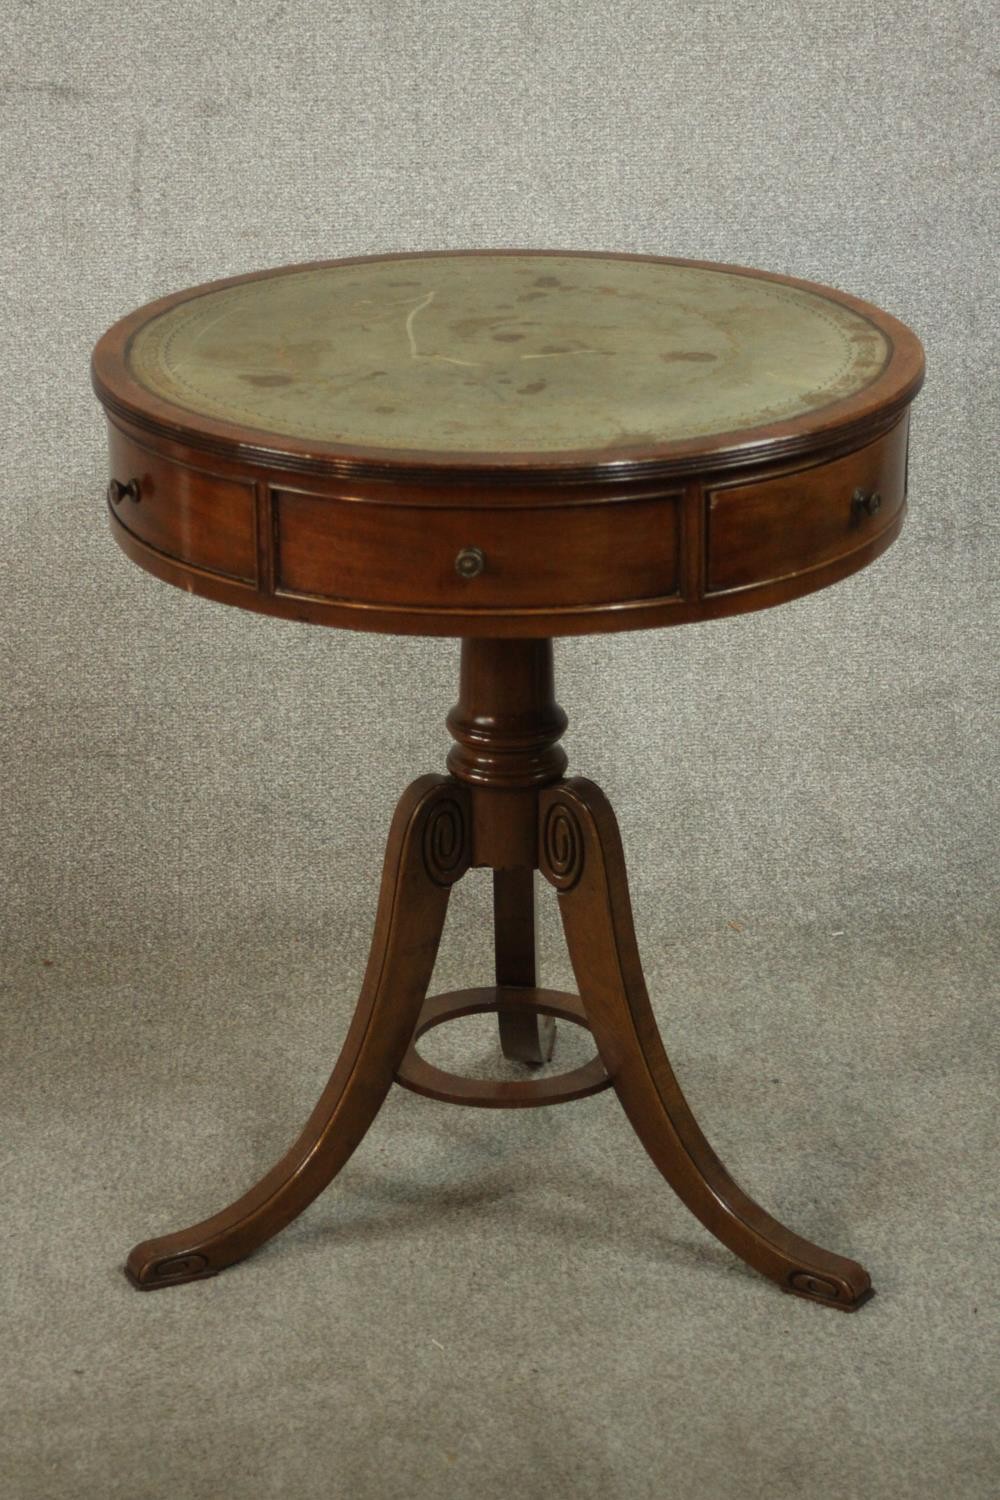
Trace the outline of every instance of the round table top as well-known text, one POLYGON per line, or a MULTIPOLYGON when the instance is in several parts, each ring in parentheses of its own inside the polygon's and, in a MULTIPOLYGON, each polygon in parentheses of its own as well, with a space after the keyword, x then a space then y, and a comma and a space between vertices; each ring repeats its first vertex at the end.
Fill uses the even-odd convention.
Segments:
POLYGON ((742 268, 645 256, 520 250, 405 254, 286 267, 189 289, 142 307, 107 331, 93 352, 94 385, 109 419, 111 526, 120 546, 144 568, 188 590, 246 608, 333 625, 423 634, 538 637, 672 624, 763 608, 824 586, 864 566, 893 542, 905 514, 909 404, 923 379, 922 347, 905 325, 867 303, 814 283, 742 268))
POLYGON ((700 456, 770 450, 801 443, 803 433, 861 422, 894 401, 902 406, 919 383, 920 345, 904 326, 872 306, 820 285, 739 268, 652 257, 553 252, 489 251, 381 256, 284 268, 190 289, 141 309, 108 332, 94 355, 97 391, 132 414, 204 438, 339 466, 507 470, 689 465, 700 456))

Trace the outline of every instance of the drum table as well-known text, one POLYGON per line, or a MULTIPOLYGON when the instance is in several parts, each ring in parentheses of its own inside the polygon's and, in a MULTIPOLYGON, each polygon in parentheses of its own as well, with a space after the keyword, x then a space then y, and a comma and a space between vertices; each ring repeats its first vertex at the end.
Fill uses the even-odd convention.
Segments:
POLYGON ((872 562, 898 535, 905 511, 908 409, 923 379, 922 347, 907 327, 872 306, 814 283, 728 266, 628 254, 487 251, 378 256, 294 266, 203 285, 153 302, 111 327, 94 350, 93 382, 110 424, 110 525, 122 550, 157 577, 222 603, 335 627, 462 638, 459 697, 447 720, 453 740, 445 775, 423 775, 403 794, 390 829, 373 943, 356 1014, 329 1082, 301 1135, 283 1159, 236 1203, 195 1226, 139 1244, 126 1267, 136 1288, 155 1289, 210 1276, 246 1256, 300 1213, 349 1160, 394 1082, 435 1099, 492 1108, 568 1102, 613 1087, 646 1150, 671 1186, 714 1235, 783 1290, 832 1308, 854 1310, 872 1294, 864 1268, 788 1230, 745 1194, 712 1151, 684 1099, 661 1042, 642 976, 616 819, 597 785, 565 776, 564 715, 554 699, 552 637, 676 625, 773 606, 834 582, 872 562), (434 1068, 417 1050, 422 1033, 454 1017, 495 1012, 503 1054, 532 1066, 550 1059, 556 1018, 591 1029, 595 1057, 572 1072, 500 1081, 465 1079, 434 1068), (473 865, 494 871, 495 984, 426 997, 452 885, 473 865), (534 870, 555 887, 579 995, 539 988, 534 957, 534 870))

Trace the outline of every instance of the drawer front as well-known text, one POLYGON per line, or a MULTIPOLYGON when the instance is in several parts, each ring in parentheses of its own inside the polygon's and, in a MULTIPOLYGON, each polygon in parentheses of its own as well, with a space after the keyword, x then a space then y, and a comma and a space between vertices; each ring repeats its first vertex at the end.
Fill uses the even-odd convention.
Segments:
POLYGON ((677 494, 635 501, 570 506, 467 508, 382 504, 312 495, 285 489, 273 492, 276 550, 276 586, 280 593, 316 596, 374 605, 454 609, 558 608, 666 597, 677 593, 680 507, 677 494), (463 577, 456 567, 458 558, 474 549, 482 554, 481 570, 463 577))
POLYGON ((790 577, 858 550, 892 524, 905 500, 907 416, 886 435, 868 446, 826 464, 752 484, 714 486, 708 493, 707 593, 712 594, 790 577))
POLYGON ((228 479, 159 457, 110 426, 111 476, 124 484, 137 483, 138 501, 128 496, 112 504, 117 520, 139 540, 169 557, 215 573, 253 583, 257 576, 257 557, 254 484, 228 479))

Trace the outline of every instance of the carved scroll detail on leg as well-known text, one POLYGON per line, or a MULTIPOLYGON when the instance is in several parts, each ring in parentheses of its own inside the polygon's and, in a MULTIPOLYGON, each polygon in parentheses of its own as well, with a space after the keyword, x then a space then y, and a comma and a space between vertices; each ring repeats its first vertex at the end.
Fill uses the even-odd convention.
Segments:
POLYGON ((439 886, 450 887, 468 869, 470 861, 471 835, 470 820, 468 816, 468 793, 463 789, 457 789, 453 795, 442 794, 428 812, 423 833, 423 856, 425 869, 432 881, 439 886))
POLYGON ((544 811, 541 822, 542 829, 540 863, 546 878, 561 892, 570 891, 582 875, 584 856, 584 837, 574 811, 564 800, 553 798, 544 811))
POLYGON ((790 1293, 845 1310, 854 1310, 873 1294, 868 1274, 859 1264, 810 1243, 772 1218, 736 1184, 710 1146, 690 1111, 664 1050, 646 990, 634 930, 624 860, 616 819, 603 793, 589 781, 574 778, 540 794, 540 868, 557 890, 569 951, 583 1004, 603 1059, 627 1115, 654 1163, 685 1203, 715 1236, 753 1267, 790 1293))
POLYGON ((413 783, 400 800, 392 823, 386 852, 374 938, 357 1009, 332 1076, 298 1140, 280 1162, 249 1192, 218 1214, 190 1228, 139 1244, 130 1254, 126 1269, 131 1282, 144 1290, 208 1277, 246 1256, 288 1224, 326 1187, 360 1143, 381 1105, 410 1042, 433 969, 451 886, 467 869, 470 845, 467 791, 449 778, 428 775, 413 783))

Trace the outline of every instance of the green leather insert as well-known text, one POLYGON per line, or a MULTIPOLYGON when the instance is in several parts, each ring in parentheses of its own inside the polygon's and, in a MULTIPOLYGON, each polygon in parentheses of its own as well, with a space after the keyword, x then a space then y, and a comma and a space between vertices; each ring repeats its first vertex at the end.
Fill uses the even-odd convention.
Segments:
POLYGON ((148 390, 186 410, 278 435, 348 446, 458 454, 480 451, 516 454, 648 448, 676 440, 749 430, 810 412, 861 390, 877 377, 892 352, 887 338, 871 321, 831 297, 758 276, 629 259, 518 254, 389 258, 288 272, 193 296, 145 324, 133 338, 127 358, 132 375, 148 390))

